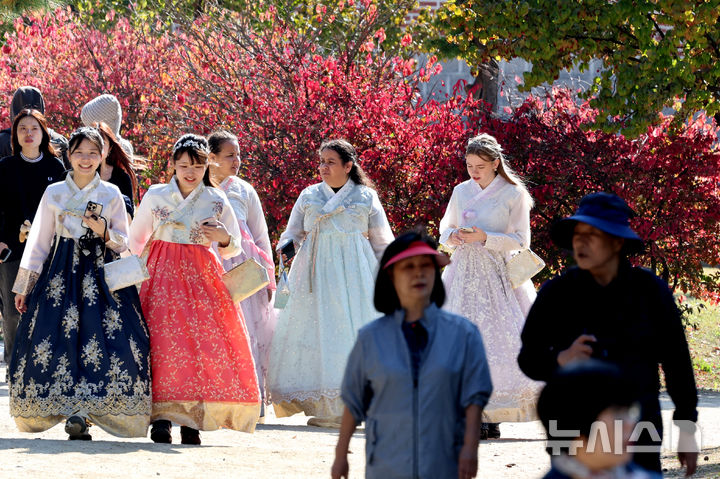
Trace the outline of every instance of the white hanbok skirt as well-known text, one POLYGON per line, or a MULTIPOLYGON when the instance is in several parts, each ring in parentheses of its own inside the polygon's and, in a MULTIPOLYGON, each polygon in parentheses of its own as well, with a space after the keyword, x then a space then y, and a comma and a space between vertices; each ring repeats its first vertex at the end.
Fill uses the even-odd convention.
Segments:
POLYGON ((343 405, 340 395, 340 388, 348 356, 355 342, 358 329, 381 315, 373 307, 374 286, 377 262, 369 241, 360 233, 343 233, 333 229, 320 231, 314 253, 311 237, 307 239, 297 254, 289 275, 290 297, 284 309, 280 311, 271 348, 267 386, 277 416, 282 417, 302 412, 309 416, 329 417, 342 415, 343 405))
POLYGON ((527 378, 518 367, 517 360, 521 345, 520 337, 526 316, 535 294, 531 281, 514 290, 510 284, 502 252, 487 249, 478 243, 458 246, 442 276, 447 296, 444 309, 467 318, 477 325, 482 335, 490 368, 493 385, 493 393, 483 415, 483 421, 492 423, 507 422, 524 422, 536 419, 535 404, 542 384, 527 378))

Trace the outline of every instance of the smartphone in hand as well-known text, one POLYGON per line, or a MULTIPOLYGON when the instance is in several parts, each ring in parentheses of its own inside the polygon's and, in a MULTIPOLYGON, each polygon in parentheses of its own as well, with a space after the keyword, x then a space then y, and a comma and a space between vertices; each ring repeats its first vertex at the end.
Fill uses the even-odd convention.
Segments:
POLYGON ((458 230, 462 232, 468 233, 472 233, 474 231, 472 227, 460 227, 458 230))
POLYGON ((284 261, 289 261, 296 253, 294 245, 294 243, 291 239, 290 241, 281 247, 280 252, 282 255, 286 255, 284 261))
MULTIPOLYGON (((89 217, 87 216, 95 217, 99 218, 103 209, 103 205, 99 203, 96 203, 92 201, 88 201, 84 215, 84 216, 89 217)), ((83 221, 81 224, 82 227, 89 228, 89 226, 83 221)))
POLYGON ((6 262, 9 258, 12 252, 12 251, 9 247, 4 249, 0 252, 0 262, 6 262))

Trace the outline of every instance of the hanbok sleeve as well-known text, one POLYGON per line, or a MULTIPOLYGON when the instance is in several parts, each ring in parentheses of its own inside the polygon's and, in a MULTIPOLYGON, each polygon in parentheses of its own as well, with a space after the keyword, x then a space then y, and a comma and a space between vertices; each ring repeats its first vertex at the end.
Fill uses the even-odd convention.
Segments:
POLYGON ((440 231, 440 235, 439 242, 445 246, 454 250, 455 246, 449 243, 451 234, 459 227, 459 212, 457 194, 457 190, 454 189, 444 215, 441 220, 439 229, 440 231))
POLYGON ((477 327, 473 326, 471 334, 466 335, 466 351, 460 395, 460 402, 462 407, 466 408, 471 405, 477 405, 483 408, 487 405, 493 389, 492 384, 489 367, 481 335, 477 327))
POLYGON ((253 239, 254 243, 272 259, 272 250, 270 242, 267 224, 259 197, 256 191, 252 189, 249 194, 248 213, 247 224, 253 239))
POLYGON ((509 223, 507 233, 487 232, 487 239, 485 243, 485 247, 492 250, 505 251, 519 250, 529 248, 530 244, 530 219, 531 197, 524 191, 513 200, 510 210, 509 223))
POLYGON ((110 201, 110 210, 106 218, 108 222, 108 234, 109 238, 105 245, 117 253, 121 253, 128 248, 128 231, 129 227, 125 205, 122 195, 118 194, 110 201))
POLYGON ((218 244, 218 252, 223 259, 229 259, 238 255, 243 251, 241 244, 241 240, 242 234, 240 230, 237 218, 227 198, 223 198, 223 208, 221 213, 219 219, 225 226, 230 236, 230 242, 224 247, 220 247, 218 244))
POLYGON ((276 290, 274 263, 272 249, 270 242, 267 224, 259 197, 254 188, 249 191, 247 220, 246 222, 254 243, 261 251, 265 253, 265 260, 269 262, 267 265, 270 283, 268 287, 272 290, 276 290))
POLYGON ((351 413, 357 424, 361 423, 365 420, 368 405, 366 398, 370 396, 366 393, 368 388, 370 387, 366 377, 365 367, 365 354, 363 346, 364 342, 361 332, 349 356, 346 367, 341 387, 341 397, 345 405, 351 413))
POLYGON ((47 189, 42 197, 33 221, 21 261, 19 271, 12 289, 15 294, 27 295, 31 292, 42 271, 44 263, 50 253, 55 233, 55 214, 49 204, 47 189))
POLYGON ((303 191, 298 198, 294 205, 290 215, 286 229, 281 235, 276 248, 277 251, 289 241, 292 240, 297 251, 308 233, 304 229, 305 202, 304 199, 306 193, 303 191))
POLYGON ((395 239, 381 203, 377 194, 373 191, 373 198, 368 220, 368 238, 377 259, 380 260, 387 246, 395 239))
POLYGON ((152 198, 149 190, 142 200, 137 210, 134 218, 129 228, 129 247, 131 252, 137 255, 141 255, 145 247, 153 232, 152 198))

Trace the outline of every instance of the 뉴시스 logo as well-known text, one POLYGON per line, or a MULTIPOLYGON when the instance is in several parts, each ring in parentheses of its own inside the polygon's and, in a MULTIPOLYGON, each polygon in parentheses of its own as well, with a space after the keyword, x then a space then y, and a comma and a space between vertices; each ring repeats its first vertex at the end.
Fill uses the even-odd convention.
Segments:
POLYGON ((626 452, 634 453, 657 452, 663 450, 675 452, 699 452, 702 447, 702 427, 691 421, 667 421, 664 425, 665 434, 663 438, 653 423, 646 421, 637 422, 631 421, 634 425, 628 440, 624 436, 624 423, 627 419, 615 419, 611 428, 605 421, 596 421, 592 424, 586 446, 579 438, 580 430, 560 430, 557 426, 557 420, 550 420, 548 436, 554 438, 547 441, 548 451, 553 455, 558 455, 565 451, 570 455, 577 455, 577 450, 584 447, 587 452, 591 453, 598 450, 604 453, 622 454, 626 452), (643 433, 651 438, 657 445, 641 445, 635 444, 643 433))

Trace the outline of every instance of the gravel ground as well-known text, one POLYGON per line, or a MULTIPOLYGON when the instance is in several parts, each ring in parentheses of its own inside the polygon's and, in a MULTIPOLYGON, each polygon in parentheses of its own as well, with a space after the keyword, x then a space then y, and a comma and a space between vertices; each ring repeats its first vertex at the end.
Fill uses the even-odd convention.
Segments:
MULTIPOLYGON (((67 441, 61 424, 40 434, 19 433, 8 413, 8 387, 4 381, 5 373, 3 364, 0 371, 0 477, 27 478, 183 478, 200 477, 204 479, 265 478, 328 478, 337 436, 336 430, 307 427, 305 416, 278 419, 270 412, 264 425, 259 425, 254 435, 225 430, 202 433, 203 446, 166 445, 154 444, 147 438, 122 439, 111 436, 96 427, 92 428, 93 442, 67 441)), ((484 442, 480 446, 480 472, 478 477, 492 479, 511 479, 540 478, 550 465, 544 449, 543 432, 539 422, 507 423, 501 425, 502 439, 484 442)), ((700 407, 700 424, 703 431, 703 452, 700 456, 700 468, 695 477, 720 477, 720 393, 702 393, 700 407)), ((360 428, 351 442, 350 475, 354 478, 364 477, 364 433, 360 428)), ((667 470, 666 477, 682 477, 677 469, 677 460, 668 452, 663 462, 667 470)), ((664 417, 670 418, 672 404, 666 397, 663 401, 664 417)), ((179 441, 179 429, 174 427, 174 440, 179 441)))

